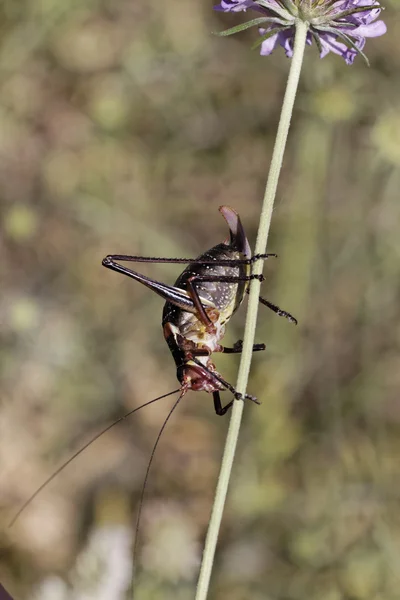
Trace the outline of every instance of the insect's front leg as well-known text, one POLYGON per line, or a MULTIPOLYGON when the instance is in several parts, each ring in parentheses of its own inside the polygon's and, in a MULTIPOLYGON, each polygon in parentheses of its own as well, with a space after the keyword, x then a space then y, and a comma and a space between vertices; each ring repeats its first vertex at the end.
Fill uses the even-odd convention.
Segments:
POLYGON ((249 394, 242 394, 237 391, 232 385, 221 377, 221 375, 216 373, 200 362, 196 357, 197 356, 192 355, 192 360, 210 374, 213 378, 224 386, 228 390, 233 394, 235 399, 242 400, 248 399, 255 403, 259 405, 261 404, 256 397, 249 394))
POLYGON ((231 400, 227 405, 223 407, 221 401, 220 397, 220 393, 218 391, 214 391, 213 394, 214 403, 214 407, 215 411, 218 416, 222 416, 226 414, 226 412, 230 409, 233 404, 234 400, 231 400))

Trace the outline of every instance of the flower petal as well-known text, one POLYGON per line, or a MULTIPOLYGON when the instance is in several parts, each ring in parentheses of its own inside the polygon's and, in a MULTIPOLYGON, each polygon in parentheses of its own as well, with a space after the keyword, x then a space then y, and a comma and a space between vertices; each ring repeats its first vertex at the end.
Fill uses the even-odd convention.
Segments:
MULTIPOLYGON (((320 58, 324 58, 330 51, 345 58, 346 54, 348 50, 347 46, 343 43, 337 40, 337 38, 332 34, 325 32, 320 32, 319 34, 322 50, 320 54, 320 58)), ((352 51, 356 56, 356 53, 353 49, 352 51)))
POLYGON ((221 3, 213 7, 215 10, 225 12, 236 12, 245 11, 250 8, 259 12, 263 12, 257 4, 252 0, 221 0, 221 3))
MULTIPOLYGON (((278 44, 278 39, 279 33, 277 33, 262 42, 261 46, 260 55, 265 56, 270 55, 278 44)), ((268 30, 267 29, 259 28, 259 32, 261 36, 266 34, 268 30)))
POLYGON ((381 20, 380 21, 376 21, 370 24, 361 25, 355 29, 350 31, 347 31, 348 35, 352 36, 371 37, 377 37, 385 34, 387 30, 386 24, 381 20))
POLYGON ((294 41, 294 34, 288 35, 284 34, 288 32, 284 32, 281 34, 280 43, 283 48, 284 48, 286 56, 290 59, 293 55, 294 41))
POLYGON ((363 24, 367 25, 375 20, 379 15, 381 11, 381 7, 373 8, 368 8, 377 4, 377 0, 349 0, 347 7, 347 9, 362 7, 366 8, 365 12, 354 13, 353 15, 350 15, 352 21, 358 24, 363 24))

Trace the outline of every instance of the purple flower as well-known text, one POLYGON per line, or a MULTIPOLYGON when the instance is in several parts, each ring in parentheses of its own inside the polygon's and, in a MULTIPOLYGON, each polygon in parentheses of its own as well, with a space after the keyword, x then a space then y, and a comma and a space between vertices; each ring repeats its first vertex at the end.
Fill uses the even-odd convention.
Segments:
POLYGON ((237 12, 249 9, 257 12, 258 16, 252 20, 223 32, 218 35, 230 35, 253 26, 259 26, 260 39, 256 42, 255 46, 261 46, 261 55, 269 55, 279 44, 283 47, 288 57, 292 57, 296 22, 300 20, 308 23, 307 44, 311 45, 313 38, 323 59, 330 51, 343 57, 347 64, 352 64, 358 53, 368 62, 363 50, 367 38, 382 36, 386 31, 386 24, 381 20, 377 20, 381 10, 380 2, 373 0, 222 0, 214 9, 219 11, 226 12, 237 12))

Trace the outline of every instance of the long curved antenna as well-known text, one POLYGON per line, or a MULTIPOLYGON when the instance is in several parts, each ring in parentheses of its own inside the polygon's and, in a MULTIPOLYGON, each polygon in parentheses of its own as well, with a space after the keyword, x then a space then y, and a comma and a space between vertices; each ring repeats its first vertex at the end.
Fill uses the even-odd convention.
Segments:
POLYGON ((135 566, 138 544, 138 538, 140 522, 144 501, 144 497, 150 470, 157 447, 161 437, 170 418, 180 402, 186 391, 186 390, 180 392, 180 394, 177 400, 170 410, 159 432, 153 447, 147 468, 142 488, 141 496, 140 498, 136 523, 135 536, 132 559, 133 563, 132 576, 132 593, 134 593, 135 566))
POLYGON ((24 503, 10 522, 8 526, 9 528, 14 524, 25 509, 52 480, 59 474, 78 456, 94 442, 113 427, 139 410, 157 401, 181 391, 180 388, 145 403, 120 417, 97 434, 89 441, 77 451, 48 478, 43 482, 40 486, 24 503))

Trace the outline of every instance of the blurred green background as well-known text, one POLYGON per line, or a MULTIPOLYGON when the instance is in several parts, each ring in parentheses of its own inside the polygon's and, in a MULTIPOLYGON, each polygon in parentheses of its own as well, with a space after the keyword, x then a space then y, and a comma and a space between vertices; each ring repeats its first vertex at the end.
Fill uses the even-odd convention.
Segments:
MULTIPOLYGON (((130 544, 145 468, 156 436, 173 397, 142 411, 98 440, 39 495, 10 530, 6 525, 21 504, 68 456, 112 420, 148 400, 177 387, 175 367, 160 330, 162 300, 138 284, 101 267, 101 259, 108 253, 193 257, 226 238, 226 225, 216 209, 223 203, 237 208, 253 245, 265 181, 289 64, 281 48, 267 59, 250 50, 255 31, 223 40, 210 34, 247 18, 213 13, 210 1, 153 3, 136 0, 3 0, 0 6, 0 152, 1 252, 0 581, 18 599, 124 599, 131 568, 130 544)), ((369 70, 359 57, 351 68, 333 54, 320 62, 315 48, 308 48, 273 219, 269 250, 280 255, 265 265, 264 295, 300 319, 297 328, 261 306, 257 340, 267 342, 267 352, 256 354, 249 388, 264 404, 247 406, 230 494, 221 533, 210 598, 220 600, 397 600, 400 586, 400 241, 400 5, 386 0, 387 36, 368 41, 369 70)), ((139 541, 137 599, 185 600, 192 598, 228 420, 215 417, 210 395, 191 393, 187 395, 165 431, 149 479, 139 541)), ((152 264, 141 269, 151 276, 172 284, 182 267, 152 264)), ((220 356, 216 364, 227 379, 235 383, 239 357, 220 356)), ((244 309, 233 320, 226 336, 227 346, 242 336, 244 309)))

